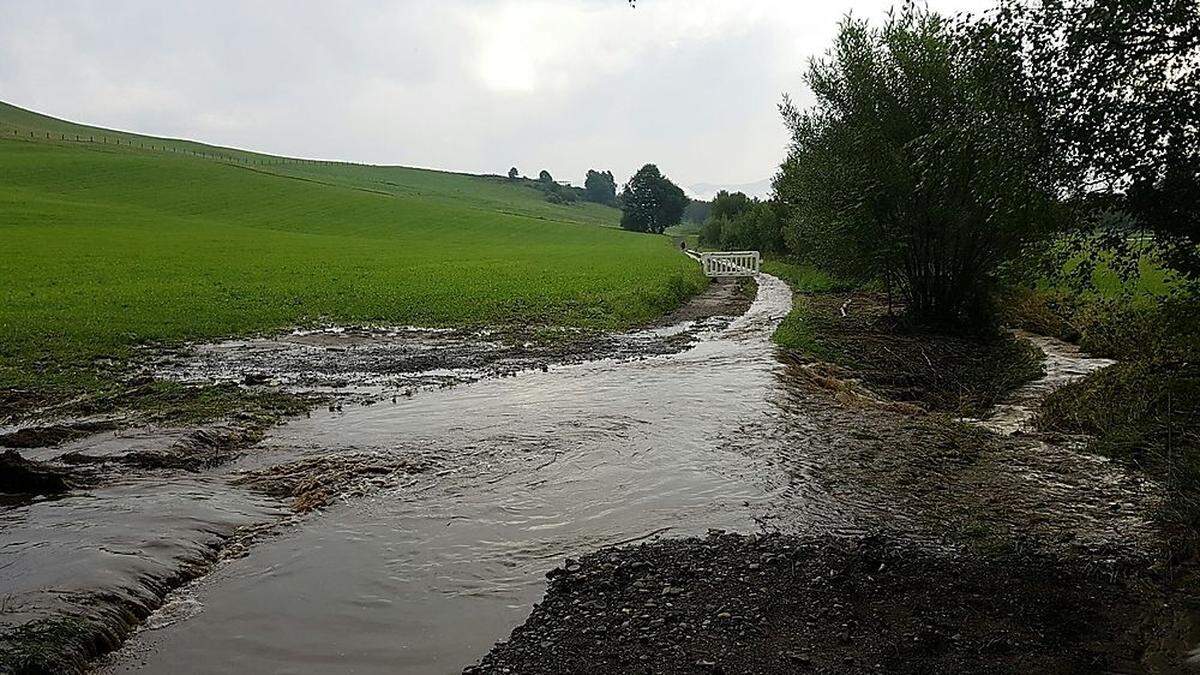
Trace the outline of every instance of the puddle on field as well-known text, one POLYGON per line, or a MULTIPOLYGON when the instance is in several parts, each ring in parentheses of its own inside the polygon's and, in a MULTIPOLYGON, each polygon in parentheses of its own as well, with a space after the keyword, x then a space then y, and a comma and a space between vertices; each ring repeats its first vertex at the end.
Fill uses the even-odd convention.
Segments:
POLYGON ((523 619, 544 589, 544 573, 567 556, 653 534, 703 534, 708 528, 755 529, 754 506, 767 496, 756 459, 722 448, 737 441, 738 428, 763 416, 779 369, 769 335, 791 306, 791 292, 782 281, 763 275, 753 307, 718 334, 679 354, 632 361, 604 360, 420 394, 413 398, 298 419, 271 433, 260 451, 244 457, 233 469, 252 469, 326 453, 431 452, 450 470, 325 511, 222 568, 191 590, 204 611, 159 630, 144 631, 105 667, 112 673, 131 668, 180 671, 310 672, 334 669, 358 672, 455 672, 479 657, 523 619))
POLYGON ((342 326, 297 330, 284 334, 188 345, 168 349, 149 347, 144 355, 143 368, 148 375, 184 382, 229 382, 278 385, 294 391, 367 394, 367 400, 377 400, 384 391, 401 391, 474 382, 486 378, 606 358, 625 359, 675 353, 727 326, 729 318, 716 316, 659 327, 619 333, 592 332, 565 328, 533 331, 517 328, 507 332, 406 327, 342 326))

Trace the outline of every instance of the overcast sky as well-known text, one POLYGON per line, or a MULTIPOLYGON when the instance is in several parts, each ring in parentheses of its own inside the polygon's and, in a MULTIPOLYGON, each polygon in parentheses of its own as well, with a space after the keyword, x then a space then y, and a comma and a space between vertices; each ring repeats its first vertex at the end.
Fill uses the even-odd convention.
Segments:
MULTIPOLYGON (((838 19, 847 12, 878 19, 891 0, 640 0, 634 10, 623 0, 231 1, 96 0, 75 2, 0 0, 0 100, 71 120, 151 134, 182 137, 280 154, 502 174, 513 164, 529 176, 546 167, 558 178, 579 182, 587 168, 612 169, 620 182, 645 162, 654 162, 681 185, 748 183, 770 177, 782 156, 787 139, 776 109, 783 92, 806 101, 800 74, 808 57, 828 48, 838 19)), ((931 0, 931 7, 947 11, 983 9, 989 0, 931 0)))

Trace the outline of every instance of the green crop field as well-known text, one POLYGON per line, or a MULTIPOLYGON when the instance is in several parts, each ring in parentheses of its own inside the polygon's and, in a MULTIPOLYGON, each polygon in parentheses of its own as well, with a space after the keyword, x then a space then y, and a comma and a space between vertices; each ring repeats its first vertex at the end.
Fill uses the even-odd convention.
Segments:
POLYGON ((538 191, 503 179, 405 168, 305 162, 82 127, 0 104, 0 384, 1 388, 36 387, 100 356, 124 357, 130 346, 146 341, 203 339, 319 322, 370 322, 439 326, 526 323, 614 328, 644 321, 673 307, 705 283, 696 265, 676 252, 670 239, 616 230, 619 212, 596 204, 552 205, 538 191), (97 142, 75 142, 76 135, 95 138, 97 142))

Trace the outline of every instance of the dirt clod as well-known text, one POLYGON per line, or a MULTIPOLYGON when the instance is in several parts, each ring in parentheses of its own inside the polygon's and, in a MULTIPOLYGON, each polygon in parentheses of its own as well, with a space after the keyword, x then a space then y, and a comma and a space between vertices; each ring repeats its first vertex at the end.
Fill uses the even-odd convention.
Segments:
POLYGON ((9 449, 0 454, 0 492, 27 494, 55 494, 63 492, 72 487, 67 472, 43 463, 23 458, 17 451, 9 449))
POLYGON ((68 441, 115 428, 115 424, 108 422, 80 422, 80 423, 21 428, 16 431, 5 434, 0 434, 0 447, 25 449, 57 446, 68 441))
POLYGON ((315 457, 244 474, 234 483, 250 486, 278 499, 290 499, 293 510, 303 513, 322 508, 340 499, 361 495, 371 490, 396 484, 403 475, 422 472, 430 469, 431 463, 416 456, 377 455, 360 453, 315 457))

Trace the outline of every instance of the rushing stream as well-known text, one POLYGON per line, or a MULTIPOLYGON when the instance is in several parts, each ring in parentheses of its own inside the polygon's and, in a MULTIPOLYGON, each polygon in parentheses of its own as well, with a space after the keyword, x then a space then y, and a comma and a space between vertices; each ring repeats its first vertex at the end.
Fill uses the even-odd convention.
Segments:
MULTIPOLYGON (((687 351, 639 359, 605 359, 421 392, 410 398, 377 396, 375 405, 351 405, 292 420, 235 460, 201 476, 129 479, 55 500, 23 502, 0 509, 0 567, 13 625, 27 612, 66 602, 86 608, 89 590, 156 603, 149 591, 192 561, 201 562, 235 527, 281 520, 280 506, 232 479, 316 460, 352 465, 360 457, 413 461, 425 469, 378 483, 279 529, 253 546, 247 556, 220 562, 213 572, 175 591, 121 650, 99 661, 99 672, 263 672, 450 673, 472 664, 525 618, 544 590, 544 574, 565 559, 605 546, 653 537, 701 534, 711 528, 744 531, 780 527, 801 531, 858 531, 882 525, 910 535, 940 536, 956 518, 1099 546, 1148 542, 1156 535, 1144 515, 1157 496, 1155 486, 1099 458, 1012 437, 976 450, 977 456, 942 455, 935 428, 885 410, 839 405, 796 384, 777 359, 769 337, 791 306, 791 291, 781 280, 760 274, 757 298, 745 314, 727 325, 691 326, 701 339, 687 351)), ((1087 358, 1069 345, 1030 336, 1048 353, 1046 377, 1023 388, 980 424, 1004 435, 1023 428, 1045 392, 1108 362, 1087 358)), ((101 455, 175 441, 161 430, 145 429, 96 436, 30 455, 47 460, 72 450, 101 455)))
POLYGON ((141 633, 105 667, 110 673, 143 667, 149 672, 308 672, 333 668, 345 672, 456 672, 479 657, 523 619, 543 590, 544 574, 567 556, 656 533, 701 534, 708 528, 756 529, 754 505, 769 495, 753 458, 723 448, 737 441, 738 428, 765 414, 778 367, 769 336, 791 305, 791 292, 782 281, 763 275, 751 310, 718 334, 681 354, 634 361, 600 361, 422 394, 399 402, 320 413, 280 428, 235 469, 318 453, 361 452, 415 452, 433 455, 446 469, 415 478, 401 487, 332 508, 256 547, 247 558, 230 562, 175 597, 168 607, 184 607, 190 618, 141 633))

